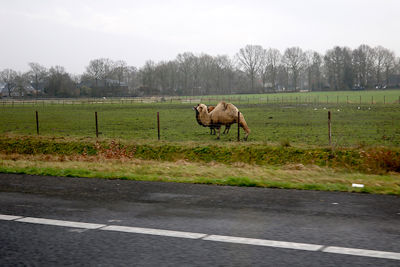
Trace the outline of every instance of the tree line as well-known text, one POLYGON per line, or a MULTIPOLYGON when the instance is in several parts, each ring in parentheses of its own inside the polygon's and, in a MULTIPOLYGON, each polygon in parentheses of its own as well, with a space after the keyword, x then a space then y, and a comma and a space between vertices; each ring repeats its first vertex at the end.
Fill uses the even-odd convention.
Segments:
POLYGON ((326 51, 324 55, 311 50, 304 51, 298 47, 287 48, 282 53, 278 49, 270 48, 266 49, 259 45, 248 45, 242 48, 232 57, 225 55, 212 56, 207 54, 201 54, 197 55, 190 52, 180 54, 173 60, 156 62, 149 60, 140 68, 130 66, 123 60, 116 61, 105 58, 94 59, 89 62, 84 73, 77 75, 70 74, 61 66, 55 66, 47 68, 37 63, 29 63, 29 71, 23 73, 10 69, 5 69, 0 72, 0 88, 2 96, 15 97, 29 96, 34 97, 86 97, 172 95, 198 95, 283 92, 289 92, 303 90, 315 91, 379 89, 400 86, 400 60, 393 51, 381 46, 373 47, 364 44, 353 50, 347 47, 336 46, 326 51))

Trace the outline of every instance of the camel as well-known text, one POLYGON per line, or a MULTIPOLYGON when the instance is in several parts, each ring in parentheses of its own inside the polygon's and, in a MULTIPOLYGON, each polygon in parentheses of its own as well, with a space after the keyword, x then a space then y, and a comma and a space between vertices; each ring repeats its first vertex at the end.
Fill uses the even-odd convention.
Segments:
MULTIPOLYGON (((197 109, 197 107, 193 107, 193 111, 194 109, 196 112, 196 119, 199 125, 204 126, 202 127, 207 127, 206 125, 203 125, 199 118, 199 113, 197 109)), ((207 126, 210 127, 210 135, 215 135, 216 133, 215 128, 217 128, 217 126, 215 125, 210 125, 210 126, 207 126)), ((223 133, 224 134, 228 134, 230 129, 230 125, 225 125, 225 129, 223 133)), ((207 108, 208 112, 210 112, 216 108, 213 106, 208 106, 207 108)))
MULTIPOLYGON (((239 110, 231 103, 219 102, 213 111, 209 112, 206 105, 202 104, 198 104, 194 109, 196 109, 198 113, 198 122, 205 126, 213 126, 218 130, 218 134, 217 139, 220 139, 220 129, 221 125, 225 125, 230 127, 231 124, 237 123, 238 113, 239 110)), ((240 125, 246 133, 244 140, 247 140, 249 133, 250 135, 250 130, 246 122, 242 113, 240 113, 240 125)))

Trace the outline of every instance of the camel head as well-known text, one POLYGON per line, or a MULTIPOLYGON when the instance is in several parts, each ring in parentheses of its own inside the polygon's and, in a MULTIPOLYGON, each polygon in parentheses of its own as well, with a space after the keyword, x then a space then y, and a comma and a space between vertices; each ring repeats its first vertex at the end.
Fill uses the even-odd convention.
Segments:
POLYGON ((192 107, 193 110, 197 112, 195 113, 198 113, 197 107, 200 105, 198 103, 197 105, 192 107))
POLYGON ((204 104, 198 104, 197 107, 194 108, 198 111, 197 112, 201 113, 205 111, 208 113, 207 108, 208 107, 204 104))

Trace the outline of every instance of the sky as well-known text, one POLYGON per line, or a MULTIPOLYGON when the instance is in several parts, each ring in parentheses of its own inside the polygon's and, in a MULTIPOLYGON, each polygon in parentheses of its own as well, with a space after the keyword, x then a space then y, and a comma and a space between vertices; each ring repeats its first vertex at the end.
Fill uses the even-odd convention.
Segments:
POLYGON ((9 68, 19 71, 28 71, 28 62, 36 62, 48 68, 57 65, 65 67, 68 72, 75 74, 83 73, 90 60, 98 58, 109 58, 113 60, 124 60, 131 66, 142 67, 147 60, 160 61, 174 59, 179 53, 190 52, 197 54, 205 53, 213 56, 226 55, 232 57, 243 47, 249 44, 278 49, 283 53, 286 48, 296 46, 306 50, 313 50, 323 53, 337 45, 355 48, 362 44, 373 46, 380 45, 391 50, 400 56, 400 38, 399 34, 400 18, 400 1, 396 0, 245 0, 202 0, 198 1, 186 0, 169 1, 165 0, 109 0, 0 0, 0 71, 9 68))

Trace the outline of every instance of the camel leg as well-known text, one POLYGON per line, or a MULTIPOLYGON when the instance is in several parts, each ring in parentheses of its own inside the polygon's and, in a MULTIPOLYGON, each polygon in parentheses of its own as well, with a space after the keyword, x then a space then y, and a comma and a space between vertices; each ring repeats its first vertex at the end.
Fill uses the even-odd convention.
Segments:
POLYGON ((218 127, 218 134, 217 139, 220 139, 220 131, 221 127, 218 127))
POLYGON ((228 134, 230 129, 230 126, 232 125, 227 125, 226 124, 225 129, 223 133, 224 134, 228 134))

